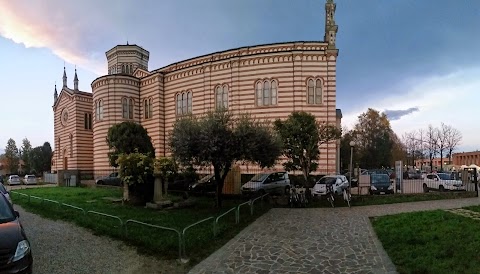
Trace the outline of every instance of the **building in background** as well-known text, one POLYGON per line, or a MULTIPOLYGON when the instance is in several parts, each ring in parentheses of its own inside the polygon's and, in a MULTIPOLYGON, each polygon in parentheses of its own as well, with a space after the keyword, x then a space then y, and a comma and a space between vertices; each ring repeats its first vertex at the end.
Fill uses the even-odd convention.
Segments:
MULTIPOLYGON (((75 71, 73 90, 67 86, 67 77, 64 70, 62 90, 58 96, 56 86, 54 93, 54 133, 55 147, 51 170, 111 170, 107 155, 109 151, 106 141, 107 131, 112 125, 126 121, 134 121, 146 128, 154 146, 156 156, 169 156, 168 135, 176 119, 188 114, 199 115, 217 108, 226 108, 235 115, 247 112, 259 120, 285 119, 294 111, 306 111, 315 115, 317 120, 338 126, 341 122, 341 111, 336 108, 336 64, 338 53, 336 46, 336 36, 338 28, 335 22, 335 2, 328 0, 325 6, 326 13, 325 34, 323 41, 298 41, 245 47, 204 55, 152 70, 148 69, 149 52, 138 45, 118 45, 106 52, 108 63, 108 75, 101 76, 91 83, 92 93, 78 90, 78 78, 75 71)), ((339 142, 333 141, 321 146, 319 173, 325 174, 339 172, 339 142)), ((240 166, 241 172, 247 172, 248 166, 240 166)), ((281 160, 274 168, 282 169, 281 160)))

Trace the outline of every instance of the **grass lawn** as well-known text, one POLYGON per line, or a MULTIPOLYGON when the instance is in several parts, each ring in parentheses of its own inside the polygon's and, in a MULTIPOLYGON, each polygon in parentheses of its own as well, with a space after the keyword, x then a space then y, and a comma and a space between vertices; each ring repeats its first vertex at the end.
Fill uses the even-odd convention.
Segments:
MULTIPOLYGON (((429 192, 431 193, 407 194, 381 195, 352 195, 352 206, 378 205, 383 204, 388 204, 409 202, 424 201, 434 200, 449 199, 464 198, 475 197, 476 192, 429 192)), ((325 196, 320 199, 316 199, 311 203, 309 207, 331 207, 330 203, 326 200, 325 196)), ((342 195, 335 197, 335 207, 343 207, 347 206, 342 195)))
MULTIPOLYGON (((224 200, 223 207, 220 211, 214 207, 214 198, 197 198, 197 203, 193 208, 161 210, 154 210, 141 207, 136 207, 124 205, 105 200, 104 197, 122 197, 121 189, 103 188, 50 187, 52 188, 37 188, 18 190, 16 191, 23 193, 49 199, 83 208, 87 211, 91 210, 118 216, 124 221, 131 219, 151 224, 174 228, 182 231, 185 227, 198 221, 211 216, 215 217, 243 202, 242 200, 224 200)), ((90 229, 96 234, 105 235, 122 240, 136 247, 140 252, 156 256, 163 259, 178 259, 178 237, 176 233, 135 224, 128 224, 128 238, 123 234, 118 220, 90 214, 85 215, 80 211, 48 202, 43 203, 37 199, 31 199, 30 203, 26 197, 13 193, 12 198, 15 204, 21 205, 24 209, 48 218, 66 220, 90 229)), ((213 238, 212 225, 213 221, 209 221, 189 229, 186 234, 186 255, 190 259, 189 266, 193 266, 223 245, 245 227, 269 209, 267 203, 262 204, 256 201, 253 216, 250 215, 250 209, 248 205, 241 208, 239 225, 235 225, 235 215, 233 211, 219 221, 219 228, 220 234, 213 238)))
POLYGON ((373 227, 384 248, 396 266, 398 273, 480 273, 480 235, 479 230, 480 222, 440 210, 409 213, 372 218, 373 227))

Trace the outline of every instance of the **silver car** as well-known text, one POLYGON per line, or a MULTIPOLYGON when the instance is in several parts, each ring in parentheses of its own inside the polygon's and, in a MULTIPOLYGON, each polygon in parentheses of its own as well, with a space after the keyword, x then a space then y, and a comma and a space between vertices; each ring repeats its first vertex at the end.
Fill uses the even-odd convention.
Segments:
POLYGON ((263 173, 255 175, 252 179, 242 186, 241 189, 242 194, 246 195, 253 194, 263 194, 268 193, 283 194, 287 193, 290 189, 290 181, 289 176, 287 172, 272 172, 270 173, 263 173))
POLYGON ((10 175, 8 180, 8 184, 11 185, 20 185, 21 183, 20 177, 17 175, 10 175))
POLYGON ((323 177, 318 181, 317 181, 313 188, 312 195, 317 196, 321 195, 325 195, 327 191, 327 185, 331 185, 333 190, 334 194, 341 194, 343 190, 349 186, 349 183, 345 175, 328 175, 323 177))
POLYGON ((37 184, 37 180, 35 176, 36 175, 25 175, 24 180, 23 180, 25 185, 33 184, 37 184))

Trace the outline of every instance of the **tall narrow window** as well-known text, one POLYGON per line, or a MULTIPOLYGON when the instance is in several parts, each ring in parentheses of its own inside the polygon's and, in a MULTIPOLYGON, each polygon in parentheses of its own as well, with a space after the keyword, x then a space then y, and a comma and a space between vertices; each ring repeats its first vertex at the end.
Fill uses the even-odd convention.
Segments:
POLYGON ((187 113, 192 113, 192 92, 188 92, 187 95, 187 113))
POLYGON ((85 113, 84 116, 84 129, 89 130, 93 129, 92 128, 92 114, 90 113, 85 113))
POLYGON ((217 86, 216 89, 215 94, 216 92, 216 109, 221 109, 222 107, 222 103, 223 97, 222 95, 223 91, 221 86, 217 86))
POLYGON ((311 78, 309 81, 308 79, 308 95, 307 93, 308 98, 308 102, 309 104, 313 104, 314 102, 314 97, 315 99, 314 92, 314 82, 311 78))
POLYGON ((148 114, 149 118, 152 118, 153 116, 153 100, 154 99, 150 98, 148 100, 148 114))
POLYGON ((95 117, 96 121, 101 121, 103 118, 103 100, 99 100, 96 102, 95 113, 95 117))
POLYGON ((92 114, 90 113, 89 112, 88 117, 89 129, 92 129, 92 114))
POLYGON ((126 98, 122 98, 122 118, 127 119, 128 117, 128 99, 126 98))
POLYGON ((322 104, 323 102, 323 98, 322 83, 321 79, 309 79, 307 82, 307 103, 310 104, 322 104))
POLYGON ((177 105, 177 115, 181 115, 182 113, 182 94, 178 94, 176 95, 177 105))
POLYGON ((186 114, 187 112, 188 103, 187 98, 187 93, 182 93, 182 109, 181 114, 186 114))
POLYGON ((223 88, 222 98, 223 108, 227 109, 228 107, 228 92, 229 94, 228 86, 226 85, 224 85, 223 88))
POLYGON ((315 91, 315 104, 322 104, 322 87, 320 79, 318 79, 316 80, 315 91))
POLYGON ((128 117, 129 119, 133 119, 134 117, 134 101, 133 99, 129 99, 129 113, 128 117))
POLYGON ((256 90, 257 104, 259 106, 261 106, 263 102, 263 87, 262 82, 258 82, 256 86, 256 90))
POLYGON ((148 100, 146 99, 144 99, 144 118, 147 119, 149 118, 148 111, 148 100))
POLYGON ((88 120, 88 115, 86 112, 84 115, 84 129, 89 129, 88 120))
POLYGON ((277 103, 277 83, 276 81, 272 81, 271 84, 271 103, 272 105, 276 105, 277 103))
POLYGON ((270 81, 266 81, 264 82, 263 91, 263 105, 270 105, 271 101, 271 94, 270 85, 270 81))

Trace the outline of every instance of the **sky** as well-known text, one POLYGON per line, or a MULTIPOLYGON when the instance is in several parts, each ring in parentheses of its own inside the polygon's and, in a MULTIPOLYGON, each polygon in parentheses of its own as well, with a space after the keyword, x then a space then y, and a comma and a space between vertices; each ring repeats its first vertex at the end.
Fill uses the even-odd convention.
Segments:
MULTIPOLYGON (((161 0, 147 0, 139 2, 134 0, 74 1, 52 0, 0 0, 0 154, 10 137, 20 146, 23 138, 28 138, 34 147, 47 141, 53 144, 53 96, 55 83, 61 87, 64 64, 68 75, 68 85, 72 88, 75 67, 78 73, 80 90, 91 92, 90 84, 96 78, 107 73, 105 52, 118 44, 137 44, 150 51, 149 69, 153 70, 174 62, 218 51, 245 46, 277 42, 323 40, 325 16, 324 1, 320 0, 161 0)), ((337 0, 336 22, 339 27, 337 38, 339 57, 337 65, 337 107, 343 111, 343 127, 352 128, 360 114, 371 108, 386 112, 390 118, 393 130, 401 137, 405 132, 427 128, 429 124, 439 127, 442 122, 458 129, 463 135, 463 140, 457 151, 468 151, 480 149, 477 135, 480 131, 480 124, 474 119, 479 116, 480 84, 480 1, 430 0, 337 0)))

